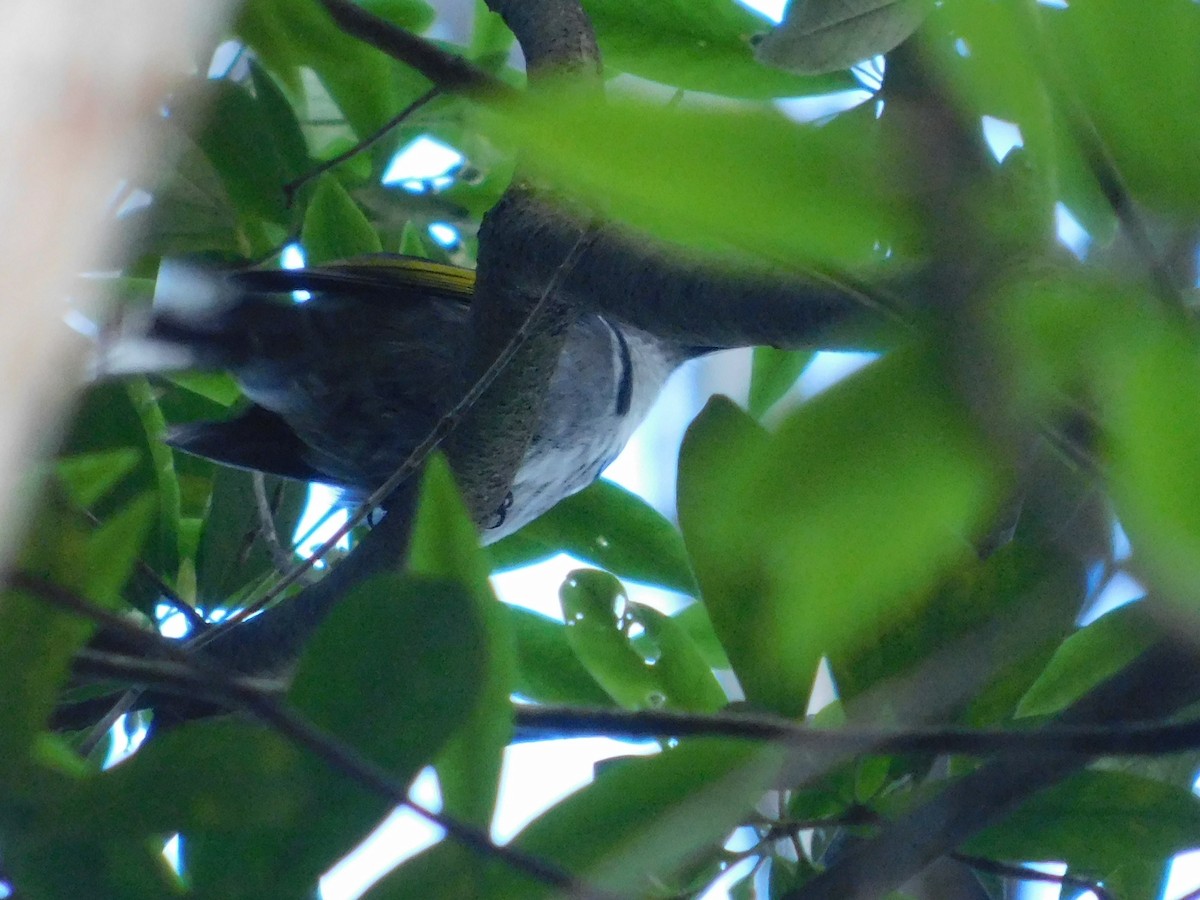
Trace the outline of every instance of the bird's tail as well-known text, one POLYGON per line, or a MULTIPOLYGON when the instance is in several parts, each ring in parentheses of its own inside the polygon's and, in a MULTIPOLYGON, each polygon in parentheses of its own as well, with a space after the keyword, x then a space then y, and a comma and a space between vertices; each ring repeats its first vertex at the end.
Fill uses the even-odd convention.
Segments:
POLYGON ((231 343, 238 311, 245 299, 221 274, 185 264, 164 261, 159 272, 152 306, 145 309, 128 310, 114 323, 99 332, 91 368, 91 377, 98 379, 131 375, 225 368, 233 364, 236 347, 231 343))

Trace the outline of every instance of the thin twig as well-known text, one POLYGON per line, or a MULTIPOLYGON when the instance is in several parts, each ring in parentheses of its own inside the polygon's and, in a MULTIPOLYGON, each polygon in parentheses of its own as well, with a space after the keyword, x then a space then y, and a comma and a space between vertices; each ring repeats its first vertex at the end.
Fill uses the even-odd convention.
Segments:
POLYGON ((1200 747, 1200 720, 1195 719, 1161 724, 1055 725, 1032 729, 977 729, 943 728, 883 729, 851 726, 833 729, 807 727, 784 718, 758 714, 704 714, 662 710, 590 709, 519 704, 513 709, 517 728, 576 736, 593 735, 649 738, 714 736, 779 742, 803 751, 843 756, 921 753, 1017 757, 1037 756, 1050 752, 1078 754, 1082 757, 1101 755, 1156 755, 1186 752, 1200 747))
POLYGON ((1115 900, 1114 896, 1096 881, 1066 874, 1058 875, 1040 871, 1028 866, 1003 862, 955 852, 948 855, 953 859, 977 871, 1002 877, 1024 881, 1033 881, 1051 883, 1066 887, 1076 888, 1092 892, 1098 900, 1115 900))
POLYGON ((296 192, 307 183, 370 148, 410 116, 442 93, 442 88, 434 87, 408 105, 407 107, 370 135, 348 149, 321 163, 305 174, 284 185, 283 190, 289 207, 294 201, 296 192))

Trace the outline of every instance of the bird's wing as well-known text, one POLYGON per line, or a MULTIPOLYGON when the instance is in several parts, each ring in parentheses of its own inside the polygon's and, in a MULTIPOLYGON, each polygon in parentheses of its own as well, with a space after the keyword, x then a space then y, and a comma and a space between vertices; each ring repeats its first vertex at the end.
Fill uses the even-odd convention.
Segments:
POLYGON ((310 268, 283 270, 246 270, 230 274, 233 282, 244 289, 255 292, 278 293, 303 290, 362 300, 394 300, 406 294, 421 299, 431 296, 468 302, 474 293, 476 275, 474 270, 403 255, 375 254, 310 268))

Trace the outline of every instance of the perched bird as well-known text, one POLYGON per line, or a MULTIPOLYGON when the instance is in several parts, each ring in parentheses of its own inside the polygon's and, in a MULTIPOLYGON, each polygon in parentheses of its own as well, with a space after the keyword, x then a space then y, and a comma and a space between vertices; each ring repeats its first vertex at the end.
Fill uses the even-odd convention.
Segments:
MULTIPOLYGON (((316 268, 289 270, 244 270, 220 275, 194 270, 162 273, 150 316, 102 347, 97 366, 102 375, 224 369, 234 374, 251 405, 231 420, 188 424, 174 429, 168 440, 176 448, 226 464, 293 478, 332 484, 361 500, 381 485, 459 397, 453 395, 476 274, 471 270, 408 257, 380 255, 316 268)), ((653 403, 669 373, 699 350, 669 344, 647 333, 596 314, 584 314, 571 327, 532 440, 507 498, 482 536, 486 544, 506 536, 593 481, 624 446, 653 403)))

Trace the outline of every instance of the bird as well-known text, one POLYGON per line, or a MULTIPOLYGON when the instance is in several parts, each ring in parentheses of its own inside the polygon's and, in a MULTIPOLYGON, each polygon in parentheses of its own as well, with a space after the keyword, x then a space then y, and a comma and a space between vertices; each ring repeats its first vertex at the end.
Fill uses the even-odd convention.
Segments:
MULTIPOLYGON (((190 370, 226 370, 235 377, 248 403, 234 418, 183 424, 170 429, 166 441, 176 449, 226 465, 338 487, 347 502, 362 501, 389 478, 456 400, 457 377, 476 280, 472 269, 406 256, 382 254, 300 269, 242 269, 218 273, 183 264, 162 264, 150 312, 124 324, 101 345, 93 369, 104 377, 190 370)), ((481 542, 488 545, 518 530, 568 496, 591 484, 624 447, 676 367, 705 350, 673 343, 605 315, 584 312, 570 327, 533 436, 503 504, 483 526, 481 542)))

